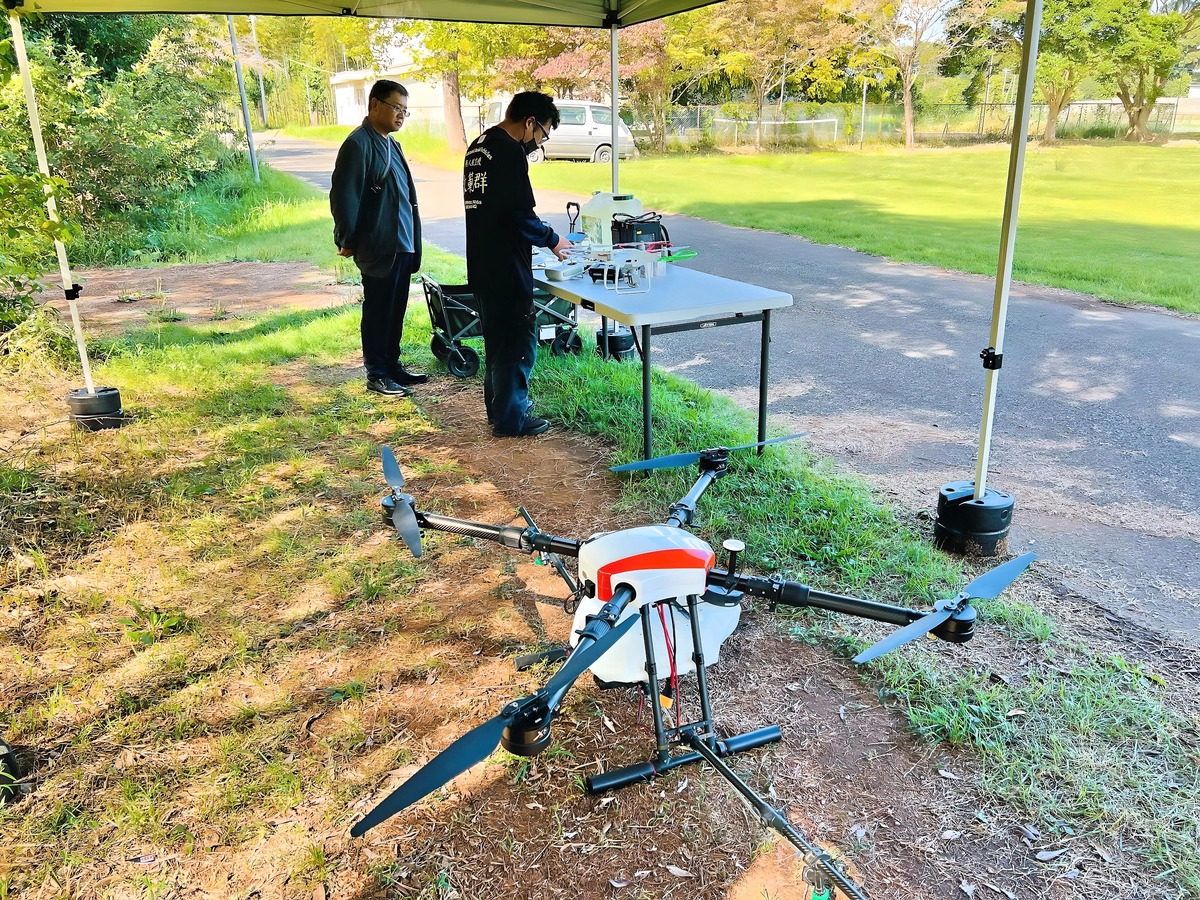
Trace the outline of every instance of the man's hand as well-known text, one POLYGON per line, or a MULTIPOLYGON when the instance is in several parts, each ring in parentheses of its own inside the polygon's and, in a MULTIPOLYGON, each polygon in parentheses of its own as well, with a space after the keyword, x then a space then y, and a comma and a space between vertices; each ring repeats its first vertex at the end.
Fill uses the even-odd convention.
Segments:
POLYGON ((349 248, 339 247, 337 250, 337 255, 344 257, 352 258, 355 254, 355 250, 349 248))
POLYGON ((564 237, 560 237, 558 242, 551 250, 559 260, 566 260, 569 251, 575 246, 571 242, 564 237))

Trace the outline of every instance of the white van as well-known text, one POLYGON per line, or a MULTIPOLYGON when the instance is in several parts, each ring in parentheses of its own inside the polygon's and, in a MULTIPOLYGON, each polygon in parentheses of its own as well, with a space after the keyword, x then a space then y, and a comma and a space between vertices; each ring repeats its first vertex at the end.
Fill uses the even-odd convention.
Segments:
MULTIPOLYGON (((552 129, 549 139, 529 157, 531 162, 539 162, 543 158, 588 160, 598 162, 610 162, 612 151, 612 115, 610 106, 586 101, 556 100, 555 104, 560 114, 560 123, 557 129, 552 129)), ((636 153, 633 137, 625 123, 621 120, 618 127, 619 152, 622 159, 634 157, 636 153)), ((491 127, 501 121, 508 102, 492 101, 488 106, 484 126, 491 127)))

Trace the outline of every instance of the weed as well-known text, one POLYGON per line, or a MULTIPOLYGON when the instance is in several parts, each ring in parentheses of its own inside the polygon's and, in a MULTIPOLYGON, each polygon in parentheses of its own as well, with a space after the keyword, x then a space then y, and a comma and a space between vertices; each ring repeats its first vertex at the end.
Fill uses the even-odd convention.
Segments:
POLYGON ((191 628, 194 624, 187 616, 180 612, 160 611, 153 607, 144 606, 134 598, 128 598, 128 602, 133 611, 133 615, 129 617, 119 617, 117 621, 126 627, 127 637, 134 643, 143 646, 148 646, 170 635, 182 632, 191 628))
POLYGON ((343 703, 349 701, 361 701, 366 696, 367 690, 366 686, 360 681, 354 680, 335 688, 331 689, 330 700, 335 703, 343 703))

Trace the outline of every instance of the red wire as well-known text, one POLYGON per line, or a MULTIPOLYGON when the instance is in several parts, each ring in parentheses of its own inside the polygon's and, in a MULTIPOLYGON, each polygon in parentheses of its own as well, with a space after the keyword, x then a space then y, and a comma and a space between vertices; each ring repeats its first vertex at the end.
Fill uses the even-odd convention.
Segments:
POLYGON ((669 682, 672 686, 675 718, 677 728, 681 722, 679 708, 679 697, 678 676, 675 657, 666 623, 665 611, 661 603, 658 607, 664 638, 670 662, 670 675, 669 682))

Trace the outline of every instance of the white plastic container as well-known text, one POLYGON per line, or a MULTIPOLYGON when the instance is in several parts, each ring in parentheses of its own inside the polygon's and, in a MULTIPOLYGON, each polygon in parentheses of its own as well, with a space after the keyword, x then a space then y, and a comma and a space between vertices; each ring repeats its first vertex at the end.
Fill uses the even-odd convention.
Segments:
POLYGON ((642 214, 643 210, 642 203, 630 194, 614 194, 610 192, 596 192, 580 209, 580 228, 594 244, 608 245, 612 243, 612 233, 611 228, 613 214, 623 213, 635 216, 642 214))

